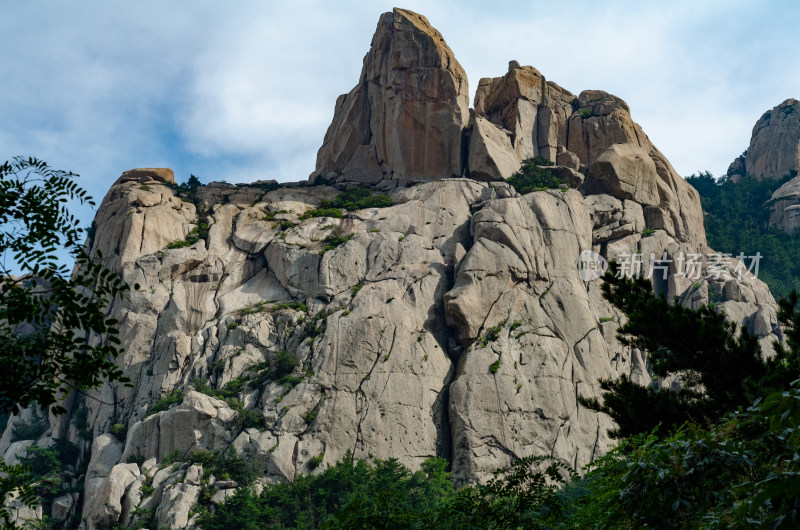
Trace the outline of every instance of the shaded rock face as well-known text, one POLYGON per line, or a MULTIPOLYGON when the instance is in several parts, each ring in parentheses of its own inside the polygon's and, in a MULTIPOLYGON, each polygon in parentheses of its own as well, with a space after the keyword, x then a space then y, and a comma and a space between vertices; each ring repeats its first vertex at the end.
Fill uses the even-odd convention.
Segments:
POLYGON ((381 16, 370 50, 365 59, 359 83, 348 93, 337 100, 334 118, 318 154, 315 175, 327 176, 332 173, 346 181, 374 184, 384 180, 392 184, 424 181, 461 176, 463 171, 462 132, 467 124, 469 100, 466 74, 438 31, 422 16, 406 10, 395 9, 381 16))
MULTIPOLYGON (((577 469, 609 449, 609 417, 581 408, 575 396, 599 397, 598 378, 626 375, 643 386, 651 383, 643 353, 620 344, 615 335, 622 316, 602 298, 599 281, 583 282, 576 265, 581 251, 592 250, 611 260, 639 254, 645 271, 653 260, 693 253, 703 256, 703 278, 696 280, 672 275, 656 288, 694 308, 709 302, 709 293, 722 293, 721 309, 760 336, 764 347, 781 337, 774 300, 763 283, 754 278, 705 278, 707 249, 698 198, 630 118, 626 103, 603 92, 587 91, 576 98, 530 68, 513 63, 507 76, 483 81, 469 123, 462 100, 467 81, 439 34, 420 16, 398 9, 382 18, 358 87, 337 102, 336 116, 320 153, 321 169, 344 183, 361 182, 388 189, 394 205, 346 213, 342 218, 299 218, 340 192, 331 186, 293 186, 267 192, 257 185, 210 184, 197 189, 198 206, 177 197, 166 173, 126 173, 112 187, 96 214, 96 235, 91 245, 125 281, 142 287, 111 307, 126 352, 117 361, 133 386, 105 385, 89 399, 73 397, 62 403, 69 413, 49 419, 49 429, 40 440, 10 442, 15 417, 0 440, 0 451, 10 463, 30 444, 65 438, 79 445, 87 470, 81 498, 59 500, 59 513, 81 507, 86 528, 138 525, 143 508, 153 514, 157 527, 192 528, 191 506, 204 494, 203 469, 185 462, 188 452, 231 450, 255 466, 260 482, 288 481, 338 461, 350 450, 356 458, 394 458, 416 470, 430 456, 449 458, 456 483, 477 482, 518 456, 554 455, 577 469), (561 165, 547 170, 568 178, 576 189, 539 191, 522 196, 501 180, 529 155, 556 157, 561 165), (199 201, 208 207, 208 236, 189 246, 172 245, 197 228, 199 201), (446 98, 416 94, 428 75, 453 89, 446 98), (418 145, 435 146, 444 157, 420 158, 403 150, 416 143, 415 133, 427 138, 418 145), (83 410, 94 441, 85 440, 77 425, 83 410), (403 128, 410 122, 426 124, 432 115, 442 127, 403 128), (113 423, 127 427, 125 442, 110 433, 113 423), (462 174, 455 153, 475 178, 441 178, 462 174), (222 388, 238 402, 205 395, 222 388), (422 117, 404 111, 430 104, 422 117), (427 180, 416 187, 392 186, 416 179, 427 180)), ((211 502, 223 503, 238 484, 221 480, 211 502)))

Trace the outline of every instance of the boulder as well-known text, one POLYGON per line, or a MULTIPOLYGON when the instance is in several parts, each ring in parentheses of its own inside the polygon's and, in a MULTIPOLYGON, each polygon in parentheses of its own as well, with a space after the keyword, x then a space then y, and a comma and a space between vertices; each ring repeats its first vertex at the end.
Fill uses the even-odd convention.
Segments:
POLYGON ((122 460, 133 454, 143 455, 146 459, 153 458, 160 460, 175 451, 184 454, 193 449, 224 450, 233 439, 232 427, 235 413, 224 401, 195 391, 189 391, 180 405, 150 416, 139 422, 134 423, 129 430, 122 460))
POLYGON ((116 464, 93 495, 93 507, 87 518, 88 530, 98 529, 103 530, 114 527, 118 523, 122 513, 122 499, 128 487, 140 474, 137 464, 116 464))
POLYGON ((168 184, 175 184, 174 172, 168 168, 138 168, 123 172, 122 176, 118 179, 117 184, 132 181, 144 183, 151 181, 155 181, 168 184))
POLYGON ((180 483, 176 483, 165 489, 159 507, 155 514, 155 518, 157 523, 157 528, 183 529, 190 525, 190 511, 197 502, 201 491, 201 486, 180 483))
POLYGON ((520 161, 538 155, 555 162, 558 144, 566 145, 567 133, 566 122, 572 111, 572 101, 576 99, 574 95, 552 82, 547 82, 542 74, 532 66, 519 66, 518 62, 511 60, 507 74, 502 77, 481 79, 474 100, 474 108, 479 115, 487 117, 491 122, 511 132, 513 146, 520 161))
POLYGON ((654 163, 647 152, 636 144, 626 143, 611 145, 599 155, 591 166, 583 186, 584 191, 589 194, 602 193, 608 194, 620 199, 629 199, 644 205, 654 206, 659 204, 657 184, 658 177, 654 163))
POLYGON ((351 91, 337 100, 334 116, 318 154, 316 168, 312 178, 334 172, 340 175, 342 181, 374 184, 383 179, 404 182, 416 182, 461 176, 463 169, 461 150, 462 132, 468 122, 468 88, 466 74, 439 32, 423 16, 398 8, 381 16, 368 53, 365 58, 359 83, 351 91), (389 174, 384 174, 383 167, 388 168, 389 174))
POLYGON ((468 165, 470 178, 480 181, 501 181, 509 177, 520 168, 520 161, 516 155, 508 133, 500 129, 485 118, 476 115, 473 111, 470 121, 471 133, 469 146, 468 165))
POLYGON ((567 149, 576 154, 583 164, 590 167, 595 161, 609 146, 619 143, 635 143, 649 151, 649 142, 640 127, 631 120, 629 107, 623 100, 606 92, 597 90, 585 90, 579 95, 576 102, 577 109, 569 116, 568 135, 564 144, 567 149))

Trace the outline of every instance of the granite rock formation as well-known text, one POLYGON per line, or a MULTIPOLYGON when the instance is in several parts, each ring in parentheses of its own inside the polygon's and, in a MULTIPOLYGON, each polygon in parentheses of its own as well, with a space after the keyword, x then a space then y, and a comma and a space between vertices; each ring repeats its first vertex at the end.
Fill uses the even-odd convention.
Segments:
POLYGON ((750 144, 746 151, 732 162, 727 172, 728 178, 735 182, 746 174, 761 179, 779 179, 793 177, 777 190, 770 199, 771 212, 770 224, 778 227, 789 233, 796 233, 800 227, 800 177, 796 177, 800 169, 800 101, 790 98, 763 114, 753 127, 750 144))
POLYGON ((721 298, 720 308, 769 342, 781 338, 774 300, 764 284, 751 276, 710 275, 699 198, 632 120, 626 103, 604 92, 586 91, 575 97, 534 70, 512 62, 506 76, 481 80, 472 115, 466 106, 466 77, 441 37, 420 15, 398 9, 382 16, 358 86, 340 100, 319 155, 316 174, 337 185, 211 184, 198 188, 194 200, 179 196, 167 171, 131 170, 116 181, 98 210, 92 252, 101 251, 108 266, 140 289, 112 307, 126 352, 118 361, 133 386, 105 385, 89 399, 71 395, 63 404, 69 414, 46 418, 47 432, 37 440, 12 440, 13 425, 35 418, 31 409, 12 419, 0 441, 0 453, 12 462, 30 445, 63 438, 77 445, 87 471, 72 484, 83 492, 52 506, 62 521, 78 512, 87 530, 137 524, 144 508, 154 514, 156 527, 192 528, 191 506, 206 492, 218 505, 239 485, 203 476, 203 469, 186 461, 191 450, 232 451, 256 466, 260 483, 289 480, 339 460, 349 450, 358 458, 394 458, 415 469, 429 456, 448 457, 457 484, 482 480, 517 456, 554 455, 578 469, 609 449, 609 418, 579 406, 575 396, 598 396, 598 378, 625 374, 645 386, 651 382, 643 352, 621 345, 615 335, 622 316, 602 298, 599 281, 582 281, 576 264, 580 253, 591 249, 607 259, 640 259, 642 268, 666 263, 673 275, 655 284, 658 291, 694 307, 721 298), (579 189, 538 191, 522 196, 502 180, 523 159, 533 156, 554 159, 579 189), (341 219, 303 216, 354 182, 389 191, 393 206, 344 213, 341 219), (704 271, 698 280, 676 275, 680 254, 696 254, 704 271), (203 223, 208 234, 189 244, 181 243, 203 223))

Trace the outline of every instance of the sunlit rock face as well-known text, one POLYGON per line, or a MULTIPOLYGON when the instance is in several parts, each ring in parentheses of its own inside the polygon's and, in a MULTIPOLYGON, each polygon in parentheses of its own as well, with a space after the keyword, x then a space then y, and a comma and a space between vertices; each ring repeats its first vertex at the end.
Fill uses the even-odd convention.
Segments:
POLYGON ((764 113, 754 126, 749 146, 743 155, 734 160, 728 170, 728 178, 736 181, 746 174, 761 179, 781 179, 787 177, 793 177, 774 192, 769 203, 771 209, 770 224, 789 233, 796 233, 800 228, 800 179, 796 176, 800 168, 800 102, 794 99, 789 99, 764 113))
POLYGON ((358 83, 348 94, 340 96, 336 104, 335 114, 317 158, 316 175, 335 175, 339 180, 389 186, 461 176, 463 171, 462 134, 469 118, 469 96, 466 74, 439 32, 431 26, 425 17, 403 9, 395 9, 381 16, 358 83))
MULTIPOLYGON (((626 375, 645 386, 651 382, 643 352, 622 345, 615 336, 622 316, 602 298, 599 281, 583 281, 576 264, 587 249, 611 260, 640 255, 645 272, 653 259, 691 254, 708 257, 698 194, 680 178, 631 117, 626 103, 602 91, 586 91, 576 97, 532 69, 512 62, 506 76, 481 80, 471 115, 466 105, 466 77, 438 32, 420 15, 399 9, 382 15, 357 88, 341 99, 319 155, 317 171, 332 185, 210 184, 180 195, 169 170, 129 170, 112 186, 97 213, 91 249, 128 282, 141 287, 112 306, 125 352, 117 361, 132 385, 105 385, 89 399, 74 396, 63 403, 69 414, 49 418, 49 429, 36 443, 64 438, 78 445, 88 470, 74 498, 60 500, 53 512, 66 519, 79 509, 87 529, 137 524, 137 506, 153 512, 158 527, 191 528, 191 508, 204 490, 202 466, 184 463, 191 450, 232 451, 255 466, 260 482, 289 481, 340 460, 349 450, 357 458, 394 458, 416 470, 431 456, 449 458, 456 483, 477 482, 518 456, 553 455, 577 469, 608 451, 610 418, 579 406, 577 396, 599 397, 598 379, 626 375), (538 191, 521 196, 503 180, 532 155, 552 160, 577 189, 538 191), (356 182, 387 191, 393 204, 328 218, 303 216, 356 182)), ((674 274, 656 288, 694 308, 709 301, 709 293, 722 293, 721 308, 761 337, 764 344, 780 337, 774 300, 765 285, 753 277, 691 280, 674 274)), ((17 458, 34 440, 10 442, 14 424, 33 416, 29 410, 12 421, 0 441, 7 462, 17 458)), ((221 502, 240 485, 222 480, 212 502, 221 502)))

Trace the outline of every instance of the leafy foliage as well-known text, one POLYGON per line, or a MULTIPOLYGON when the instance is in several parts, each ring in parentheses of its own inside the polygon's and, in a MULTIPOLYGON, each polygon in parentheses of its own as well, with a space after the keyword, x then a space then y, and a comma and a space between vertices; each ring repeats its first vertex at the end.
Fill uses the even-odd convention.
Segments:
POLYGON ((48 422, 42 413, 38 410, 32 410, 30 419, 26 420, 20 418, 15 421, 12 427, 12 442, 23 440, 37 440, 41 435, 45 433, 48 427, 48 422))
POLYGON ((638 435, 624 442, 609 454, 592 464, 584 483, 589 493, 575 502, 572 522, 576 527, 625 528, 659 527, 704 528, 750 527, 797 528, 800 505, 800 459, 797 454, 800 443, 800 389, 796 386, 789 390, 775 393, 744 411, 734 412, 719 424, 709 429, 686 424, 664 440, 652 433, 638 435))
POLYGON ((511 184, 517 192, 523 195, 535 191, 568 187, 569 183, 566 179, 560 178, 542 169, 542 166, 552 166, 553 162, 542 157, 537 156, 523 161, 519 170, 505 181, 511 184))
POLYGON ((186 394, 184 390, 175 389, 166 396, 153 403, 148 410, 147 416, 166 410, 177 404, 181 404, 186 394))
POLYGON ((538 456, 518 459, 511 466, 495 471, 493 478, 486 484, 461 488, 453 497, 444 501, 432 515, 431 520, 425 527, 443 528, 551 528, 564 521, 564 513, 567 506, 562 488, 577 477, 565 464, 550 457, 538 456))
POLYGON ((742 253, 750 257, 759 252, 764 256, 759 265, 759 278, 766 282, 775 296, 787 296, 791 290, 800 290, 800 235, 790 235, 774 227, 769 227, 770 205, 769 201, 773 192, 792 176, 787 176, 782 179, 767 179, 759 180, 747 175, 735 184, 724 177, 717 179, 707 172, 685 178, 698 191, 705 216, 705 227, 709 246, 720 252, 732 253, 734 257, 742 253))
POLYGON ((565 513, 566 499, 560 488, 575 476, 565 465, 546 457, 531 457, 518 460, 508 468, 498 470, 487 484, 454 489, 449 473, 445 471, 447 461, 439 458, 427 459, 422 465, 420 471, 412 472, 395 460, 355 461, 350 453, 343 460, 315 475, 302 475, 290 484, 269 484, 258 497, 248 488, 241 489, 213 514, 207 512, 201 517, 200 527, 206 529, 240 528, 244 530, 267 528, 320 528, 339 529, 362 528, 545 528, 555 525, 565 513))
POLYGON ((339 209, 345 209, 349 211, 362 210, 360 209, 386 207, 392 204, 391 198, 385 194, 379 194, 375 195, 369 188, 358 186, 353 186, 348 188, 333 199, 320 201, 319 210, 332 208, 339 209))
POLYGON ((417 515, 433 508, 441 497, 452 493, 453 488, 445 469, 446 461, 435 458, 424 463, 422 471, 412 473, 395 460, 369 462, 355 461, 349 453, 342 461, 316 475, 301 475, 291 484, 268 484, 259 497, 247 488, 241 489, 213 514, 207 514, 201 519, 200 526, 208 530, 234 528, 245 530, 268 528, 334 528, 385 527, 388 521, 395 523, 392 527, 406 527, 417 515))
MULTIPOLYGON (((795 350, 779 351, 777 357, 767 360, 762 357, 757 337, 750 334, 745 327, 739 328, 711 305, 695 310, 667 301, 664 297, 654 295, 649 281, 641 278, 617 278, 610 267, 602 287, 604 297, 626 314, 628 320, 618 331, 621 343, 646 351, 653 375, 660 377, 680 375, 683 383, 681 390, 644 388, 623 377, 616 380, 600 380, 601 387, 606 391, 602 405, 595 399, 582 399, 581 403, 590 408, 607 413, 617 422, 618 428, 610 433, 617 438, 651 431, 660 424, 668 428, 689 421, 699 423, 716 422, 727 413, 750 403, 758 397, 772 391, 787 388, 790 382, 800 377, 800 364, 795 350)), ((800 340, 800 315, 795 310, 797 297, 782 303, 781 319, 800 340)))
POLYGON ((353 235, 343 236, 338 230, 332 234, 326 236, 323 241, 326 244, 321 251, 321 254, 324 254, 329 251, 334 249, 352 239, 353 235))
MULTIPOLYGON (((82 244, 84 231, 66 206, 70 200, 94 206, 93 200, 75 182, 76 174, 52 169, 46 163, 33 158, 16 158, 0 166, 0 319, 0 339, 4 346, 0 355, 0 412, 16 412, 33 404, 46 408, 75 389, 97 388, 104 380, 128 382, 114 361, 120 352, 116 319, 106 318, 105 310, 111 300, 124 294, 129 288, 116 274, 103 267, 102 263, 92 258, 82 244), (58 264, 59 248, 76 261, 75 273, 71 275, 67 266, 58 264)), ((64 413, 63 407, 56 406, 51 409, 56 413, 64 413)))
POLYGON ((251 464, 238 457, 232 448, 229 447, 224 451, 195 450, 187 454, 186 461, 190 464, 197 464, 203 467, 204 476, 208 477, 212 475, 221 480, 233 480, 242 485, 247 485, 252 483, 256 479, 256 474, 251 464))
MULTIPOLYGON (((28 506, 35 506, 39 500, 34 490, 32 482, 32 478, 29 467, 23 464, 10 465, 6 464, 4 460, 0 458, 0 491, 3 495, 3 501, 9 493, 16 492, 21 502, 28 506)), ((4 502, 0 504, 0 520, 4 528, 12 529, 19 527, 14 524, 11 519, 11 514, 4 502)))
POLYGON ((298 217, 301 220, 305 220, 310 218, 323 217, 338 218, 342 218, 342 211, 338 208, 318 208, 316 209, 308 210, 298 217))

